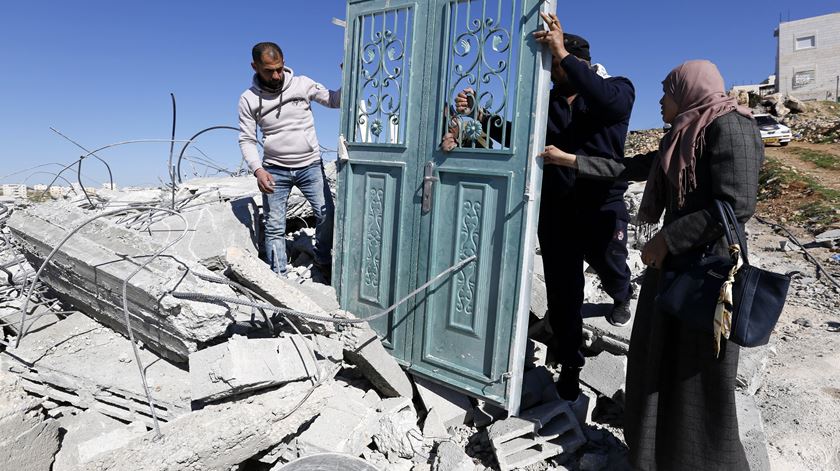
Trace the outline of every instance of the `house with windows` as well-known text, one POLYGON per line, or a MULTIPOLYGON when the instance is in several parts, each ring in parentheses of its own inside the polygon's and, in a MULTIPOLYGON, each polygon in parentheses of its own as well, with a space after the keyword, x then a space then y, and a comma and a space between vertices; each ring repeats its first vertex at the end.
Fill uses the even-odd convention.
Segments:
POLYGON ((825 15, 780 23, 775 33, 777 40, 776 75, 777 92, 805 100, 828 100, 837 101, 840 90, 840 12, 825 15))

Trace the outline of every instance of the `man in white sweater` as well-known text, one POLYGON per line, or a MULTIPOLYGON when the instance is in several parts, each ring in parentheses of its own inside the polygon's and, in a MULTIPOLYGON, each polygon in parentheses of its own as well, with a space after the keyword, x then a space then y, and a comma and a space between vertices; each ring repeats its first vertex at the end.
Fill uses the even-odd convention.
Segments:
POLYGON ((304 76, 295 76, 292 70, 285 65, 282 51, 276 43, 263 42, 253 46, 252 53, 254 74, 252 86, 241 95, 238 106, 240 127, 239 142, 243 157, 256 178, 260 190, 263 194, 263 209, 265 217, 265 247, 267 261, 274 272, 285 277, 287 261, 285 238, 287 199, 293 187, 298 187, 311 205, 316 218, 315 264, 328 281, 330 279, 334 205, 323 167, 310 104, 314 101, 330 108, 338 108, 340 104, 340 90, 332 91, 304 76), (263 157, 258 152, 257 126, 262 130, 263 157))

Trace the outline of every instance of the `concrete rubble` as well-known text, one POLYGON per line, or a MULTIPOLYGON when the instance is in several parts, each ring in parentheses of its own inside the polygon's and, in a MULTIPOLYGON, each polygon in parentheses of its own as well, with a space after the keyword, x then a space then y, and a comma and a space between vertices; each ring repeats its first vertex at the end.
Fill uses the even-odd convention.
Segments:
MULTIPOLYGON (((186 269, 209 275, 213 273, 191 260, 178 260, 165 256, 155 260, 130 280, 127 288, 129 309, 137 338, 170 360, 184 362, 190 352, 197 350, 199 345, 224 334, 232 310, 226 306, 176 300, 168 293, 173 290, 236 296, 230 288, 213 284, 186 273, 186 269)), ((51 263, 46 266, 41 277, 65 301, 76 306, 112 329, 127 335, 122 310, 122 283, 147 256, 163 249, 163 245, 137 232, 120 227, 111 221, 100 219, 86 226, 60 247, 51 263)), ((58 209, 47 205, 36 205, 24 211, 16 211, 7 222, 12 233, 20 242, 32 266, 40 266, 52 250, 73 230, 92 215, 68 205, 59 205, 58 209)))
MULTIPOLYGON (((162 189, 138 192, 106 191, 98 196, 105 208, 82 209, 69 200, 18 208, 0 229, 16 243, 0 242, 0 266, 9 265, 11 279, 0 271, 2 331, 0 349, 0 459, 36 470, 270 470, 306 460, 346 459, 347 469, 466 471, 490 469, 612 469, 622 462, 612 451, 623 446, 607 425, 593 423, 593 410, 607 403, 620 416, 631 327, 613 327, 603 317, 611 305, 594 274, 587 272, 584 324, 587 361, 581 375, 585 397, 573 405, 558 398, 554 385, 558 371, 549 350, 551 332, 546 319, 547 299, 541 255, 535 255, 529 336, 520 412, 516 415, 428 379, 405 372, 366 323, 331 323, 306 316, 352 319, 354 314, 340 310, 333 288, 319 283, 312 268, 312 230, 304 227, 287 235, 291 276, 279 279, 259 257, 261 199, 251 178, 211 178, 184 182, 175 195, 176 206, 188 221, 188 235, 130 281, 127 295, 136 345, 131 344, 123 321, 121 284, 146 258, 180 236, 182 220, 167 213, 101 218, 78 231, 59 249, 39 280, 29 312, 22 314, 21 281, 30 279, 56 245, 84 220, 111 209, 144 206, 168 207, 172 193, 162 189), (234 303, 186 301, 171 295, 175 291, 265 302, 303 315, 264 313, 234 303), (158 437, 132 347, 136 346, 162 434, 158 437), (31 447, 3 439, 24 432, 31 447), (231 284, 206 281, 195 274, 230 280, 231 284), (18 333, 20 316, 25 314, 27 330, 18 333)), ((754 404, 769 349, 744 351, 739 399, 749 451, 760 463, 763 434, 754 404)), ((630 231, 631 271, 639 273, 640 235, 630 231)), ((310 218, 308 205, 297 200, 290 206, 290 218, 310 218)), ((637 186, 628 191, 628 206, 637 205, 642 193, 637 186)))

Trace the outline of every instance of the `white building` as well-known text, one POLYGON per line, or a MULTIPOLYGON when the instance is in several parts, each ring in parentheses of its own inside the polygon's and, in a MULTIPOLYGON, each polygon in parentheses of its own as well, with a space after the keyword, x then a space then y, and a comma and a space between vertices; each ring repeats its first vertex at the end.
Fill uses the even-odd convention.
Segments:
POLYGON ((15 198, 27 198, 27 189, 25 185, 21 184, 4 184, 2 187, 4 197, 5 196, 9 196, 15 198))
POLYGON ((50 196, 54 198, 60 198, 67 194, 70 190, 69 187, 64 187, 55 185, 50 187, 49 192, 50 196))
POLYGON ((775 35, 778 39, 776 72, 778 92, 805 100, 837 100, 840 92, 840 12, 825 15, 780 23, 775 35))
POLYGON ((33 191, 40 194, 41 193, 46 191, 47 189, 47 185, 43 184, 36 184, 32 187, 33 189, 33 191))

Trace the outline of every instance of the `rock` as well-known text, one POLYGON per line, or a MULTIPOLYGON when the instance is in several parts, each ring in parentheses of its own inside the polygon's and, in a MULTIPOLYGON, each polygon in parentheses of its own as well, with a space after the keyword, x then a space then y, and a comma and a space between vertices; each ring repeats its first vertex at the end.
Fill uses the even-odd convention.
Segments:
POLYGON ((829 247, 836 245, 840 242, 840 229, 836 229, 832 230, 826 231, 816 236, 815 241, 817 244, 822 245, 829 244, 829 247))
POLYGON ((763 376, 772 348, 767 346, 752 348, 743 348, 740 350, 738 370, 736 380, 736 388, 746 394, 752 396, 761 388, 763 381, 763 376))
POLYGON ((432 468, 433 471, 474 471, 475 465, 472 460, 464 451, 461 447, 451 442, 443 442, 438 447, 436 456, 432 468))
POLYGON ((809 320, 805 318, 799 318, 793 321, 793 323, 803 327, 808 328, 812 327, 812 322, 809 320))
POLYGON ((607 352, 603 352, 596 356, 587 358, 580 375, 580 380, 589 386, 600 394, 610 398, 615 398, 620 391, 623 392, 627 366, 627 358, 624 356, 618 356, 607 352))
POLYGON ((368 445, 377 429, 376 424, 378 416, 374 410, 366 405, 363 401, 341 393, 343 388, 333 387, 333 394, 312 424, 297 439, 297 446, 300 456, 305 456, 320 453, 332 452, 348 454, 352 456, 359 456, 368 445))
POLYGON ((784 102, 784 106, 788 108, 793 113, 803 113, 807 111, 807 108, 804 102, 795 97, 791 96, 787 96, 784 102))
POLYGON ((791 112, 788 110, 782 102, 779 102, 775 104, 771 110, 771 113, 776 116, 782 118, 791 112))
MULTIPOLYGON (((423 435, 417 426, 417 417, 409 399, 405 398, 405 402, 390 409, 384 409, 380 415, 378 431, 373 434, 373 440, 378 450, 388 455, 393 453, 402 458, 412 458, 423 446, 423 435)), ((401 401, 403 398, 396 398, 389 401, 401 401)))
POLYGON ((318 367, 305 345, 305 340, 299 337, 285 337, 261 339, 251 339, 236 335, 226 342, 191 354, 189 358, 191 391, 192 401, 212 401, 246 392, 318 376, 318 367))
POLYGON ((422 432, 425 439, 435 441, 439 441, 448 440, 450 437, 445 426, 436 409, 432 408, 428 412, 424 421, 422 432))
POLYGON ((345 337, 345 347, 344 356, 347 361, 355 366, 374 386, 382 394, 387 397, 395 397, 399 396, 412 397, 413 393, 412 385, 408 377, 393 357, 387 352, 376 334, 373 330, 362 328, 354 328, 345 337))
POLYGON ((418 376, 412 375, 419 395, 423 403, 427 410, 435 409, 438 415, 443 422, 445 426, 462 425, 468 421, 468 417, 473 407, 468 397, 450 388, 418 376))

